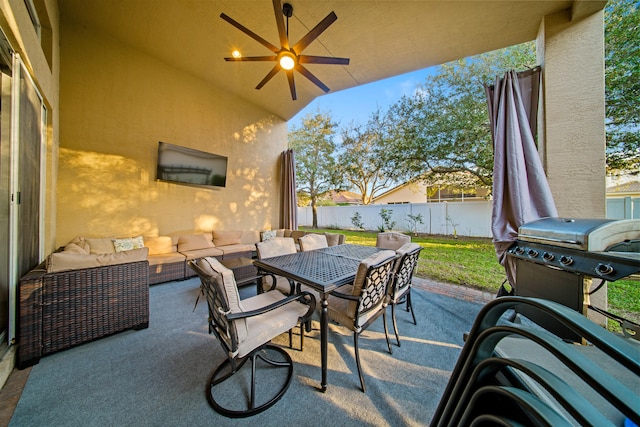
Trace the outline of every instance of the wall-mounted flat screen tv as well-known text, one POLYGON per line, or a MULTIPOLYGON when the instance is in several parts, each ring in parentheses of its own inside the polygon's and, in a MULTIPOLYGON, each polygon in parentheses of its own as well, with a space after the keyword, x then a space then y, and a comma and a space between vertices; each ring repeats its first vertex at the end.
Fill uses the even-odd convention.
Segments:
POLYGON ((175 145, 163 142, 159 142, 158 152, 157 173, 157 179, 163 181, 188 185, 214 187, 226 187, 227 163, 227 157, 205 152, 190 148, 175 145))

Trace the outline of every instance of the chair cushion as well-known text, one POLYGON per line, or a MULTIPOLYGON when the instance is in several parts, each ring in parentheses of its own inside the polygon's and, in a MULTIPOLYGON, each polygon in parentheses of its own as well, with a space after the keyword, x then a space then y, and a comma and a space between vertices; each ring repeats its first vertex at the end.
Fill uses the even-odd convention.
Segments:
POLYGON ((407 235, 401 233, 393 232, 385 232, 377 234, 376 247, 385 249, 396 250, 405 244, 411 242, 411 237, 407 235))
MULTIPOLYGON (((259 346, 268 342, 272 339, 281 334, 288 331, 297 325, 300 318, 306 314, 308 307, 297 301, 293 301, 281 307, 258 316, 251 317, 246 319, 246 323, 248 328, 248 334, 244 340, 240 341, 238 349, 238 356, 243 357, 259 346)), ((243 300, 243 305, 247 311, 258 309, 278 301, 286 297, 281 293, 276 291, 269 291, 243 300)))
POLYGON ((327 242, 328 246, 336 246, 342 243, 341 241, 344 235, 336 233, 326 233, 323 235, 325 235, 327 242))
POLYGON ((269 258, 282 255, 296 253, 296 247, 293 238, 275 237, 271 239, 263 242, 256 243, 257 254, 259 259, 269 258))
MULTIPOLYGON (((340 324, 352 330, 354 329, 355 319, 355 305, 353 310, 349 310, 349 305, 353 303, 352 301, 342 298, 329 295, 328 298, 328 316, 331 320, 340 324)), ((353 285, 349 284, 348 285, 344 285, 338 288, 337 291, 344 294, 351 295, 353 291, 352 292, 353 285)), ((316 307, 322 307, 319 303, 316 307)))
POLYGON ((390 287, 389 292, 389 301, 395 304, 411 289, 408 285, 411 281, 415 265, 414 260, 410 257, 405 257, 405 255, 421 248, 419 244, 413 243, 406 243, 395 252, 400 256, 397 261, 394 270, 396 274, 396 279, 393 284, 395 291, 390 287))
MULTIPOLYGON (((358 296, 362 293, 362 289, 365 287, 367 278, 367 270, 372 266, 383 262, 396 256, 396 252, 389 250, 382 250, 370 256, 362 261, 359 266, 353 285, 351 295, 358 296)), ((355 317, 355 312, 357 308, 357 301, 350 301, 348 309, 349 316, 355 317)), ((360 324, 364 324, 366 320, 365 318, 361 317, 360 324)), ((375 310, 371 310, 371 314, 375 313, 375 310)), ((383 297, 380 301, 384 301, 383 297)))
MULTIPOLYGON (((197 265, 208 275, 213 275, 216 271, 222 278, 223 286, 229 307, 230 313, 237 313, 244 312, 245 309, 239 295, 233 271, 224 266, 215 257, 205 257, 196 261, 197 265)), ((235 326, 239 343, 246 339, 248 332, 246 321, 245 319, 239 319, 232 322, 235 326)))
POLYGON ((311 233, 303 236, 299 238, 300 245, 301 251, 307 251, 319 249, 328 247, 327 239, 325 235, 311 233))

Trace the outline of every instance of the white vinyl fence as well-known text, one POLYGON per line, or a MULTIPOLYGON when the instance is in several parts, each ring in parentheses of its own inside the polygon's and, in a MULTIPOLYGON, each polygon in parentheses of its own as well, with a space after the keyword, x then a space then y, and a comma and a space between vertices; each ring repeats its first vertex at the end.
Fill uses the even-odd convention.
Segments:
MULTIPOLYGON (((492 210, 491 201, 474 201, 472 202, 444 202, 409 204, 339 206, 318 206, 318 228, 355 229, 352 219, 356 213, 360 214, 361 220, 365 229, 370 230, 378 230, 383 224, 383 220, 380 214, 381 208, 392 211, 391 222, 395 222, 394 231, 412 231, 408 215, 421 215, 423 224, 418 223, 415 231, 422 233, 446 235, 454 235, 476 237, 491 237, 491 216, 492 210)), ((312 207, 298 207, 298 226, 312 227, 312 207)))

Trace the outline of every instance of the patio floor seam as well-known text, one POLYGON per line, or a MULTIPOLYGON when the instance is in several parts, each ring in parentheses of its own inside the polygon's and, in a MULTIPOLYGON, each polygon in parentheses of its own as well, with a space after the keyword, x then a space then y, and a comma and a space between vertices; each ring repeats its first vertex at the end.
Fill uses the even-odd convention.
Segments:
POLYGON ((491 301, 495 298, 495 293, 476 289, 460 285, 455 285, 417 277, 412 278, 412 284, 415 288, 467 301, 485 304, 491 301))

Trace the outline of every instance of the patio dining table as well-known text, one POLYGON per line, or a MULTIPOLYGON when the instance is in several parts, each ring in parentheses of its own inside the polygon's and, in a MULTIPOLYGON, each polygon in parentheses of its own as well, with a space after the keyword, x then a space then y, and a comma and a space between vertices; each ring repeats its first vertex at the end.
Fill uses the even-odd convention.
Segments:
POLYGON ((327 297, 332 291, 345 284, 353 282, 361 261, 379 251, 376 247, 348 244, 344 244, 315 250, 257 260, 253 264, 260 270, 267 273, 271 273, 288 278, 300 284, 307 285, 319 293, 321 300, 321 363, 322 375, 321 386, 322 392, 326 391, 327 385, 327 358, 328 336, 328 301, 327 297))

